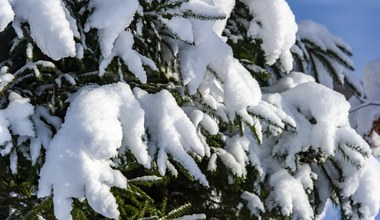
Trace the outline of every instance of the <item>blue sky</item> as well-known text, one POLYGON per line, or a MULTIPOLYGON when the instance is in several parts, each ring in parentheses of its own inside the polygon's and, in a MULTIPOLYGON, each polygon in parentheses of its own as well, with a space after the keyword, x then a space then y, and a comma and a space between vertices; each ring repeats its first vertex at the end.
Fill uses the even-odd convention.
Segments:
POLYGON ((346 42, 351 45, 354 56, 352 57, 356 68, 355 75, 359 76, 364 65, 368 62, 376 58, 380 58, 380 0, 314 0, 288 0, 288 2, 298 20, 310 19, 322 24, 326 25, 330 32, 341 38, 346 42))

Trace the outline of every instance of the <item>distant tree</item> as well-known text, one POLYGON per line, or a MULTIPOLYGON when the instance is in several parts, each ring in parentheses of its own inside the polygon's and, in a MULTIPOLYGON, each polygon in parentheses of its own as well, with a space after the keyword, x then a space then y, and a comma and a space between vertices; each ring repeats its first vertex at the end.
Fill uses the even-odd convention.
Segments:
POLYGON ((256 218, 317 219, 321 217, 329 199, 341 209, 342 219, 373 219, 379 211, 380 193, 375 190, 380 180, 379 175, 372 170, 376 162, 367 143, 350 127, 348 119, 349 104, 342 95, 318 83, 331 87, 332 78, 343 84, 350 81, 341 68, 352 69, 349 47, 316 24, 311 22, 301 25, 302 31, 297 35, 298 26, 285 0, 152 0, 148 1, 126 0, 109 1, 99 0, 80 1, 70 0, 0 0, 0 179, 0 218, 17 219, 55 218, 62 219, 108 218, 115 219, 170 219, 182 217, 193 219, 256 218), (319 35, 308 34, 316 30, 319 35))
POLYGON ((376 156, 380 156, 380 94, 379 90, 380 82, 380 60, 374 60, 367 64, 364 68, 362 74, 363 95, 358 97, 352 97, 350 100, 352 107, 350 111, 350 120, 352 127, 356 129, 359 134, 363 136, 365 140, 369 143, 373 150, 373 154, 376 156))

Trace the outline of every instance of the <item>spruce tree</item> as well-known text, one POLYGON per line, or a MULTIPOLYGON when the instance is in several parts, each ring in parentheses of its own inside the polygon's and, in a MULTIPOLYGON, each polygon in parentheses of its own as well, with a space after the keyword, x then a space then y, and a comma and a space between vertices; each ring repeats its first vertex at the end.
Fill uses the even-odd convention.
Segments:
MULTIPOLYGON (((106 1, 44 0, 22 1, 0 0, 0 133, 0 218, 23 219, 86 219, 171 219, 183 217, 193 219, 271 219, 319 219, 329 199, 341 210, 341 219, 375 218, 379 208, 380 192, 369 190, 380 181, 379 176, 370 169, 375 160, 368 145, 348 124, 349 105, 343 96, 322 85, 320 71, 328 72, 340 83, 344 83, 341 67, 352 69, 349 47, 329 34, 318 36, 334 49, 326 48, 299 32, 292 13, 285 0, 154 0, 146 1, 128 0, 106 1), (316 62, 322 63, 325 70, 318 68, 316 62)), ((305 27, 304 33, 313 28, 305 27)))

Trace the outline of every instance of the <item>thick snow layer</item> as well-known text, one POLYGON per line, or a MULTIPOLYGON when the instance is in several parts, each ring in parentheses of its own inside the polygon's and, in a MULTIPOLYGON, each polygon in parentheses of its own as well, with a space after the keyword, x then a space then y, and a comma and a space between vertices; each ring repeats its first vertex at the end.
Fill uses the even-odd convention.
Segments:
POLYGON ((291 72, 286 76, 280 79, 274 84, 269 87, 262 87, 262 90, 267 93, 280 93, 295 87, 296 86, 303 83, 310 82, 315 82, 315 80, 313 77, 300 72, 291 72))
MULTIPOLYGON (((322 213, 324 206, 332 192, 327 183, 326 174, 319 169, 323 165, 333 183, 342 190, 341 192, 344 197, 358 198, 353 202, 361 204, 360 213, 370 220, 379 210, 377 190, 373 197, 365 202, 364 195, 368 192, 364 182, 367 181, 371 184, 379 181, 378 174, 365 171, 371 166, 370 149, 366 142, 349 126, 348 119, 349 104, 342 95, 324 86, 302 77, 302 73, 296 73, 298 80, 286 79, 274 85, 273 91, 282 91, 281 93, 267 94, 263 96, 264 101, 268 102, 282 110, 295 121, 295 131, 290 133, 284 132, 279 140, 275 141, 265 138, 262 146, 253 150, 257 156, 262 172, 270 177, 270 183, 274 188, 264 205, 269 208, 279 205, 283 215, 291 214, 297 218, 307 219, 313 216, 307 198, 306 192, 314 189, 314 183, 318 189, 319 198, 322 202, 320 207, 317 207, 318 213, 322 213), (302 152, 307 154, 308 164, 300 165, 297 161, 302 152), (286 160, 278 164, 273 160, 273 156, 283 156, 286 160), (334 166, 339 166, 344 175, 341 179, 334 166), (363 175, 368 175, 362 182, 363 175), (319 163, 318 166, 312 163, 319 163), (314 155, 313 151, 318 153, 314 155)), ((345 213, 355 218, 355 213, 345 213)), ((258 112, 263 110, 255 106, 258 112)), ((254 157, 250 157, 250 161, 255 161, 254 157)), ((249 147, 255 147, 252 143, 249 147)))
POLYGON ((29 103, 29 99, 23 98, 19 95, 16 93, 10 93, 9 98, 10 103, 7 108, 3 110, 10 125, 13 134, 16 134, 22 136, 26 136, 33 137, 35 134, 33 129, 33 125, 29 118, 34 112, 34 110, 33 106, 29 103))
POLYGON ((298 85, 291 90, 286 91, 281 95, 284 99, 284 105, 285 103, 289 106, 293 105, 293 108, 300 108, 300 111, 306 114, 310 111, 311 115, 305 115, 308 116, 313 116, 317 122, 328 122, 333 124, 337 126, 347 126, 348 111, 350 107, 349 103, 345 100, 344 96, 321 85, 311 82, 298 85), (313 99, 313 97, 318 97, 318 100, 313 99), (306 111, 306 108, 311 109, 306 111))
POLYGON ((70 56, 75 56, 76 53, 74 37, 74 33, 77 33, 76 26, 74 28, 72 21, 73 18, 66 12, 67 10, 61 0, 53 0, 49 1, 41 0, 32 0, 28 1, 14 0, 16 1, 11 1, 11 3, 16 15, 16 19, 20 19, 22 23, 24 21, 29 23, 32 38, 43 53, 55 60, 70 56))
POLYGON ((214 32, 220 36, 222 35, 223 31, 224 30, 228 19, 235 5, 235 0, 213 0, 214 5, 222 10, 226 14, 226 18, 225 19, 216 21, 213 27, 214 32))
POLYGON ((317 150, 321 150, 326 157, 335 155, 337 146, 341 144, 350 143, 360 146, 365 146, 362 151, 369 152, 368 146, 363 141, 349 126, 348 117, 348 112, 350 107, 349 103, 345 100, 344 96, 321 85, 313 82, 308 82, 299 85, 278 95, 274 94, 266 97, 267 101, 272 103, 283 110, 295 120, 297 125, 297 135, 280 139, 279 143, 274 146, 274 151, 278 153, 283 153, 287 154, 287 164, 294 169, 296 158, 293 156, 298 152, 304 151, 311 146, 317 150))
POLYGON ((171 154, 175 160, 182 164, 189 172, 192 175, 204 185, 208 186, 208 182, 203 174, 198 167, 194 159, 190 156, 188 152, 192 152, 200 156, 205 156, 205 148, 199 138, 198 138, 196 129, 191 121, 186 114, 177 104, 173 96, 166 90, 162 90, 161 92, 154 94, 149 94, 140 89, 136 88, 134 92, 138 98, 145 112, 145 124, 151 137, 152 144, 158 147, 157 152, 158 154, 157 159, 158 169, 161 175, 166 174, 168 155, 166 154, 171 154))
POLYGON ((356 190, 353 196, 354 203, 361 204, 366 204, 358 211, 362 214, 361 219, 374 219, 379 212, 380 208, 380 191, 379 187, 380 179, 380 172, 379 174, 380 166, 380 162, 375 158, 371 156, 367 161, 364 167, 360 171, 358 176, 357 181, 359 181, 359 185, 358 190, 356 190))
MULTIPOLYGON (((140 54, 134 50, 132 48, 134 42, 133 37, 131 33, 127 31, 121 31, 115 41, 114 46, 110 55, 106 57, 100 62, 99 69, 99 76, 103 76, 105 74, 105 70, 115 56, 122 58, 125 63, 130 71, 135 74, 138 79, 143 83, 146 83, 147 79, 146 73, 143 67, 143 63, 142 58, 140 54)), ((145 59, 149 59, 146 56, 145 59)))
MULTIPOLYGON (((9 123, 6 119, 6 116, 5 116, 3 111, 1 109, 0 114, 0 145, 3 146, 8 142, 11 141, 11 135, 8 129, 9 125, 9 123)), ((3 156, 9 153, 11 149, 9 148, 10 149, 5 148, 0 151, 1 155, 3 156)))
POLYGON ((174 17, 170 19, 167 19, 161 18, 161 20, 172 33, 181 40, 190 44, 194 42, 193 33, 193 27, 191 21, 188 19, 180 17, 174 17))
POLYGON ((0 32, 4 30, 11 21, 13 21, 15 15, 10 4, 8 0, 0 0, 0 9, 1 7, 0 14, 0 32))
POLYGON ((351 66, 354 66, 351 60, 347 54, 343 53, 339 47, 343 48, 351 53, 351 47, 341 39, 335 36, 330 33, 326 26, 322 25, 310 20, 305 20, 298 23, 299 30, 297 34, 299 35, 301 39, 305 39, 310 41, 323 51, 327 51, 329 50, 336 54, 344 60, 351 66))
POLYGON ((285 170, 280 170, 270 176, 269 184, 273 187, 273 191, 269 193, 269 198, 266 203, 267 208, 272 209, 278 205, 283 216, 288 216, 293 213, 293 219, 313 219, 313 215, 314 213, 312 207, 311 207, 306 193, 304 193, 304 189, 301 183, 292 176, 285 170))
POLYGON ((247 173, 246 166, 246 162, 248 162, 248 158, 246 153, 248 150, 249 143, 248 139, 244 137, 235 136, 226 140, 226 147, 225 149, 219 148, 217 150, 217 154, 226 167, 228 167, 234 175, 241 177, 246 177, 247 173))
MULTIPOLYGON (((23 98, 17 93, 11 92, 9 95, 9 100, 10 102, 6 109, 0 109, 0 145, 4 146, 0 151, 0 155, 3 156, 10 154, 10 166, 12 173, 17 173, 17 161, 18 159, 16 150, 13 144, 12 138, 11 134, 19 136, 18 141, 22 140, 31 139, 31 142, 33 142, 35 136, 35 132, 34 127, 30 118, 34 112, 34 107, 29 103, 29 99, 23 98)), ((35 153, 32 145, 30 147, 31 154, 38 158, 39 152, 35 153)))
POLYGON ((297 48, 303 50, 303 55, 301 51, 300 57, 304 57, 312 60, 315 68, 316 73, 312 73, 317 76, 317 80, 322 84, 331 88, 333 88, 333 80, 332 73, 340 84, 344 84, 345 80, 350 82, 354 87, 360 88, 354 80, 350 78, 350 72, 346 69, 353 69, 353 63, 349 55, 351 52, 351 47, 339 38, 330 33, 326 26, 314 22, 310 20, 300 21, 298 25, 299 29, 297 34, 301 42, 305 44, 304 46, 308 48, 297 48), (313 53, 316 48, 321 51, 324 53, 313 53), (340 60, 335 59, 331 54, 338 56, 340 60), (327 69, 325 62, 330 63, 327 69))
POLYGON ((9 73, 8 72, 8 67, 6 66, 2 67, 1 66, 0 73, 0 91, 3 91, 4 87, 5 89, 6 87, 9 83, 13 81, 14 77, 14 75, 9 73))
POLYGON ((212 6, 212 1, 204 0, 191 0, 189 1, 184 3, 180 6, 180 10, 185 14, 189 13, 190 14, 200 15, 201 16, 206 18, 208 17, 217 18, 221 18, 225 17, 225 14, 222 9, 213 5, 212 6))
POLYGON ((248 204, 247 206, 250 211, 251 214, 257 216, 259 216, 259 212, 257 211, 265 212, 264 205, 261 201, 258 196, 252 193, 246 191, 241 194, 242 199, 246 200, 248 204))
POLYGON ((144 123, 144 113, 127 84, 119 83, 95 88, 84 88, 73 99, 68 110, 62 127, 53 138, 47 150, 46 161, 41 170, 39 184, 38 197, 47 197, 54 191, 54 206, 55 214, 58 219, 71 219, 70 215, 72 198, 87 198, 90 205, 95 211, 109 218, 117 219, 119 215, 115 199, 109 189, 113 186, 123 188, 127 186, 126 178, 118 171, 111 168, 112 163, 110 159, 123 152, 128 146, 139 162, 147 167, 150 167, 150 158, 147 152, 147 147, 141 137, 145 134, 144 123))
POLYGON ((289 72, 293 67, 293 58, 290 50, 296 41, 297 25, 295 21, 295 17, 288 4, 285 0, 244 0, 243 2, 248 5, 250 12, 254 15, 254 19, 251 21, 248 33, 252 38, 259 38, 263 40, 262 47, 266 56, 266 62, 270 65, 274 64, 277 59, 280 59, 283 67, 286 72, 289 72))
POLYGON ((101 49, 103 57, 108 57, 111 53, 114 46, 115 41, 118 37, 121 32, 130 24, 137 9, 139 5, 137 0, 114 0, 111 5, 108 1, 100 0, 91 0, 89 4, 90 9, 94 9, 93 13, 89 17, 87 22, 85 25, 85 31, 89 31, 91 27, 98 29, 99 42, 101 49))
MULTIPOLYGON (((255 105, 261 100, 261 92, 258 84, 255 79, 251 77, 249 71, 245 69, 239 61, 234 58, 232 50, 212 29, 214 22, 196 21, 192 21, 194 28, 195 42, 195 46, 183 45, 180 48, 179 55, 180 65, 183 82, 188 88, 190 94, 195 94, 202 83, 209 83, 205 79, 208 67, 214 72, 221 81, 220 87, 220 91, 222 95, 222 101, 231 112, 255 105)), ((206 88, 207 90, 211 88, 206 88)))

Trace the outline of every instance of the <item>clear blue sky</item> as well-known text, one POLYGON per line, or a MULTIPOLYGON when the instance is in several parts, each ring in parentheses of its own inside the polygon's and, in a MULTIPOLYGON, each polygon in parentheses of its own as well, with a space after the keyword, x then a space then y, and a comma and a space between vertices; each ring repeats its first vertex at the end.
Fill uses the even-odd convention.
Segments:
POLYGON ((380 58, 380 0, 288 0, 288 2, 298 20, 310 19, 322 24, 326 25, 330 32, 341 38, 346 42, 351 45, 354 56, 352 57, 356 68, 355 72, 357 76, 360 75, 363 66, 368 62, 376 58, 380 58))

